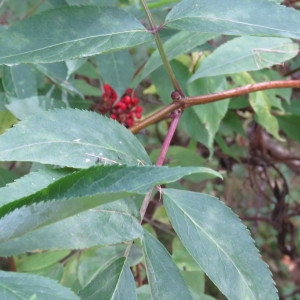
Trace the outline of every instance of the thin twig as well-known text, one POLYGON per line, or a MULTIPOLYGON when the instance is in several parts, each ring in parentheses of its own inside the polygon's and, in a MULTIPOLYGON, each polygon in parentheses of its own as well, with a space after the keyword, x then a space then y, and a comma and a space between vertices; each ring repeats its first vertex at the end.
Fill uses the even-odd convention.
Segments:
MULTIPOLYGON (((166 154, 171 142, 173 136, 176 130, 179 121, 181 116, 181 112, 179 110, 174 116, 172 121, 171 123, 165 139, 162 146, 161 150, 156 163, 157 166, 162 166, 164 162, 166 154)), ((141 219, 141 223, 144 217, 147 209, 147 208, 151 200, 152 193, 154 188, 152 188, 147 194, 144 199, 140 210, 141 219)))
POLYGON ((180 108, 184 108, 196 105, 205 104, 222 100, 239 96, 248 94, 254 92, 266 90, 270 89, 285 88, 300 88, 300 80, 284 80, 280 81, 276 81, 264 82, 254 84, 250 84, 245 86, 223 91, 216 93, 199 96, 187 97, 183 100, 175 101, 149 116, 130 128, 132 133, 136 133, 152 124, 153 124, 162 120, 169 116, 172 112, 180 108))
POLYGON ((162 42, 160 38, 159 31, 162 27, 157 27, 154 22, 152 16, 152 15, 145 0, 140 1, 144 9, 149 22, 151 28, 150 31, 154 36, 156 44, 158 50, 163 63, 175 91, 178 91, 181 95, 182 98, 184 98, 184 94, 176 78, 168 59, 165 52, 163 48, 162 42))

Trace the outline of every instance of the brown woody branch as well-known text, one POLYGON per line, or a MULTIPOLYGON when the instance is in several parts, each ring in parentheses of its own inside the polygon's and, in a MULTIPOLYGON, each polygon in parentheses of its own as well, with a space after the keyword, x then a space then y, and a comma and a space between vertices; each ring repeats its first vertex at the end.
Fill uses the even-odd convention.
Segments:
POLYGON ((254 92, 266 90, 270 89, 285 88, 300 88, 300 80, 283 80, 281 81, 277 81, 263 82, 254 84, 250 84, 245 86, 223 91, 216 93, 199 96, 187 97, 181 100, 175 101, 159 110, 159 111, 154 113, 132 127, 130 129, 132 133, 136 133, 152 124, 162 120, 170 116, 170 113, 180 108, 184 109, 191 106, 204 104, 214 102, 247 94, 254 92))

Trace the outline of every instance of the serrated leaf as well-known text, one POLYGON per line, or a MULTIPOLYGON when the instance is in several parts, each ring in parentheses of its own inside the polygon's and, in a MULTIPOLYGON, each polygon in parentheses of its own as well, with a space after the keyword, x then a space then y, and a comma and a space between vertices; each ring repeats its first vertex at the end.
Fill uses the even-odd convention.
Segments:
POLYGON ((3 79, 2 83, 7 96, 10 97, 15 97, 21 99, 37 95, 37 84, 36 79, 30 66, 23 64, 24 65, 12 66, 11 67, 5 66, 3 68, 3 79))
POLYGON ((196 72, 188 81, 193 81, 199 78, 209 76, 213 76, 225 74, 231 74, 240 72, 257 70, 281 63, 296 56, 298 52, 298 45, 291 40, 282 38, 258 37, 245 36, 236 38, 218 47, 214 52, 201 62, 199 69, 196 72))
POLYGON ((39 63, 44 63, 55 62, 70 59, 79 58, 131 47, 148 41, 152 39, 151 34, 147 32, 140 22, 124 11, 116 8, 108 7, 84 6, 80 7, 74 6, 62 7, 46 11, 21 21, 10 27, 6 31, 0 32, 0 64, 39 63))
MULTIPOLYGON (((0 168, 0 186, 1 188, 7 184, 12 182, 19 177, 18 176, 16 173, 15 173, 9 170, 0 168)), ((1 195, 0 198, 1 200, 1 195)))
POLYGON ((19 178, 15 181, 0 189, 0 205, 2 206, 10 202, 32 194, 46 187, 52 183, 60 178, 70 174, 74 170, 62 169, 58 169, 44 168, 46 169, 39 170, 35 172, 32 172, 24 176, 19 178))
POLYGON ((166 25, 169 27, 184 30, 202 32, 207 32, 232 35, 265 35, 300 39, 300 12, 292 8, 288 8, 273 2, 264 0, 257 0, 253 6, 253 0, 240 0, 242 1, 229 0, 225 1, 221 0, 209 1, 211 0, 184 0, 177 4, 166 17, 166 25), (289 22, 284 21, 289 19, 289 22))
POLYGON ((96 163, 109 164, 126 164, 131 165, 146 164, 150 164, 150 160, 144 148, 135 136, 128 130, 117 122, 93 112, 70 109, 64 109, 60 110, 47 111, 34 116, 19 123, 16 126, 0 136, 0 161, 28 161, 39 162, 45 164, 52 164, 77 168, 86 168, 96 163))
POLYGON ((32 274, 24 274, 13 272, 6 272, 0 271, 0 280, 1 284, 0 289, 0 299, 19 300, 37 299, 50 300, 56 299, 59 300, 79 300, 79 297, 67 288, 60 285, 55 281, 48 278, 43 277, 32 274))
POLYGON ((93 58, 97 64, 99 73, 102 78, 104 82, 110 84, 116 92, 119 98, 124 94, 125 90, 129 87, 130 83, 135 71, 132 58, 128 51, 124 50, 125 51, 121 51, 110 53, 102 54, 93 58))
POLYGON ((151 289, 152 300, 159 299, 163 300, 176 299, 192 299, 189 291, 183 279, 180 274, 179 270, 172 260, 170 255, 162 244, 156 239, 146 231, 145 231, 143 240, 145 260, 148 279, 151 289), (172 274, 172 278, 170 278, 170 274, 172 274))
POLYGON ((269 270, 266 265, 261 259, 252 239, 246 228, 232 211, 216 198, 208 195, 187 191, 168 189, 163 189, 164 200, 164 204, 173 226, 179 237, 186 248, 204 271, 221 291, 228 299, 269 300, 279 299, 269 270))
POLYGON ((44 189, 34 194, 6 204, 0 207, 0 227, 4 229, 0 233, 0 241, 6 241, 21 236, 44 226, 51 224, 100 205, 135 194, 145 194, 154 186, 175 181, 184 176, 199 172, 214 174, 220 176, 217 172, 206 168, 194 167, 173 168, 152 166, 136 166, 132 167, 113 165, 107 166, 99 165, 93 167, 75 172, 56 181, 44 189))
MULTIPOLYGON (((214 38, 215 36, 214 34, 206 33, 197 33, 186 32, 182 31, 175 34, 168 40, 163 44, 164 49, 169 60, 171 60, 184 53, 188 53, 197 46, 201 45, 210 39, 214 38)), ((138 75, 134 79, 133 85, 137 85, 139 82, 161 66, 163 65, 161 58, 158 51, 156 49, 147 61, 145 65, 138 75)))
MULTIPOLYGON (((68 218, 24 235, 18 238, 12 239, 6 242, 0 243, 0 256, 9 256, 27 252, 35 251, 37 249, 43 250, 56 249, 82 249, 102 245, 110 245, 130 241, 140 237, 144 232, 138 220, 118 204, 122 201, 114 201, 116 202, 106 204, 68 218)), ((125 198, 123 202, 132 203, 132 198, 125 198)))
POLYGON ((104 299, 116 300, 133 299, 131 300, 137 299, 136 295, 134 278, 126 261, 124 258, 119 258, 95 276, 90 283, 79 292, 81 299, 89 300, 104 299))

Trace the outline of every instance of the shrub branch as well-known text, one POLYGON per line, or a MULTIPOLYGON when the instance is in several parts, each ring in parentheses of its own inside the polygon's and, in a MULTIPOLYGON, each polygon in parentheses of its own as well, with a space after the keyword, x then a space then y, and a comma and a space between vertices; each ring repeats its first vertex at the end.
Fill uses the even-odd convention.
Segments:
POLYGON ((266 90, 270 89, 285 88, 300 88, 300 80, 283 80, 281 81, 274 81, 251 84, 245 86, 232 89, 211 94, 189 97, 185 97, 185 99, 177 100, 174 101, 160 110, 147 117, 132 127, 130 129, 132 133, 136 133, 152 124, 160 121, 166 118, 170 117, 170 114, 180 108, 184 109, 191 106, 204 104, 218 101, 239 96, 248 94, 254 92, 266 90))

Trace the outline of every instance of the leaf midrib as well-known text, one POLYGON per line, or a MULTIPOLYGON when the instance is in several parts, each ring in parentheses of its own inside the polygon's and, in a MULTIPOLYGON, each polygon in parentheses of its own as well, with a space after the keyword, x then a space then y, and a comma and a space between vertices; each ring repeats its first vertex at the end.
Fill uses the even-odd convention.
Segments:
POLYGON ((178 20, 191 19, 199 19, 211 21, 223 21, 245 25, 259 28, 263 28, 273 30, 279 31, 281 32, 294 33, 298 34, 300 32, 296 31, 287 30, 276 28, 270 27, 258 24, 242 22, 242 21, 233 20, 229 19, 213 17, 196 16, 192 16, 186 15, 188 16, 184 16, 181 18, 172 19, 167 23, 171 23, 178 20))
MULTIPOLYGON (((252 299, 255 299, 255 296, 252 290, 248 284, 247 285, 247 280, 241 275, 243 275, 239 270, 237 266, 231 258, 231 257, 227 255, 227 254, 219 245, 216 240, 204 230, 201 226, 197 226, 197 224, 190 215, 186 213, 184 209, 176 202, 171 200, 171 201, 177 205, 177 206, 182 212, 184 216, 188 217, 188 218, 195 227, 200 229, 208 238, 208 239, 212 241, 212 243, 216 245, 216 246, 219 250, 221 252, 232 262, 232 264, 236 269, 239 274, 240 274, 243 281, 246 285, 253 296, 254 298, 252 299)), ((190 253, 196 261, 197 261, 192 253, 190 253)))
POLYGON ((114 35, 116 35, 132 33, 134 34, 140 32, 147 32, 146 30, 142 29, 136 29, 134 30, 125 31, 114 33, 106 34, 91 36, 79 39, 71 40, 59 43, 53 45, 40 48, 37 49, 24 52, 0 57, 0 59, 4 59, 18 56, 25 55, 30 53, 34 54, 33 53, 45 50, 48 50, 52 48, 70 44, 74 44, 78 42, 87 40, 95 38, 106 37, 108 36, 110 38, 114 35))

